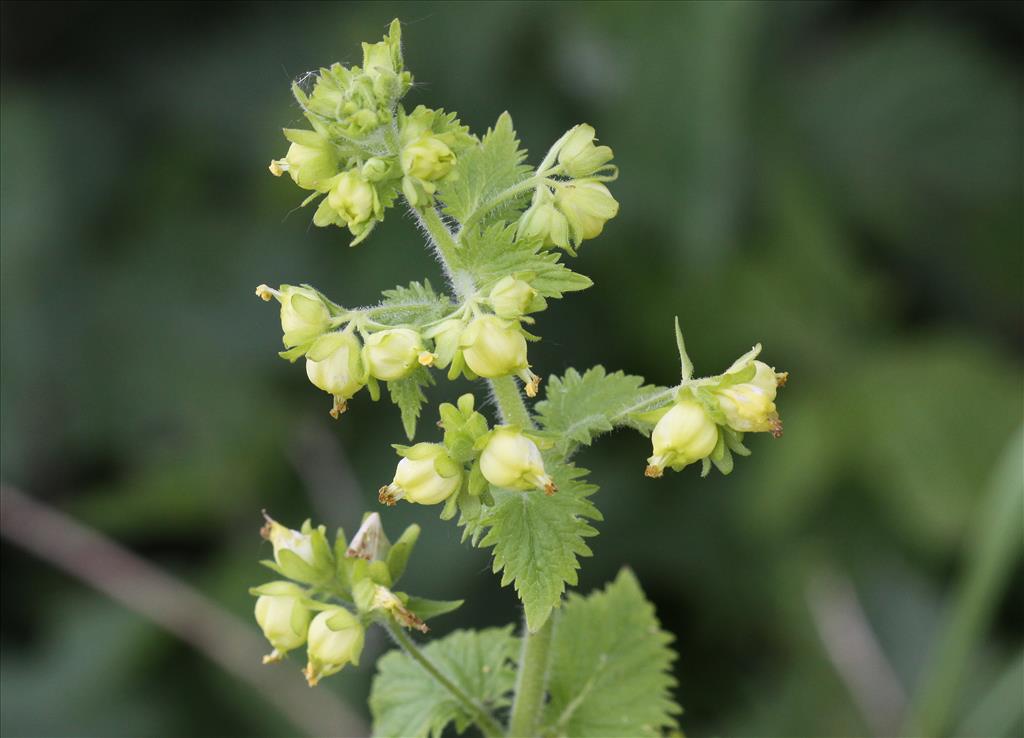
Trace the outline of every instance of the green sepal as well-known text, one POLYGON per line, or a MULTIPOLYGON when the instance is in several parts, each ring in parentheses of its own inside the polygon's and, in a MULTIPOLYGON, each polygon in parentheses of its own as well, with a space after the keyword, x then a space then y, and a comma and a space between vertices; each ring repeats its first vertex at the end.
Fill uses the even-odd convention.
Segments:
POLYGON ((249 594, 255 596, 288 596, 305 597, 306 590, 292 582, 278 580, 278 581, 269 582, 249 589, 249 594))
POLYGON ((359 581, 353 588, 353 597, 354 603, 360 612, 371 612, 373 601, 377 585, 370 578, 366 578, 359 581))
POLYGON ((472 466, 469 476, 468 483, 468 491, 471 496, 478 497, 488 489, 488 483, 486 479, 483 475, 479 460, 477 460, 472 466))
POLYGON ((679 357, 681 365, 681 379, 685 382, 692 378, 694 369, 692 361, 688 355, 681 330, 678 315, 675 318, 675 335, 679 357))
POLYGON ((380 386, 378 380, 372 376, 368 376, 367 381, 367 389, 370 396, 371 400, 375 402, 379 400, 381 396, 380 386))
POLYGON ((749 456, 752 452, 742 443, 744 434, 733 429, 727 426, 722 426, 720 429, 723 435, 728 448, 735 454, 741 456, 749 456))
POLYGON ((309 344, 304 344, 284 351, 278 352, 278 355, 292 363, 306 354, 309 344))
POLYGON ((392 576, 386 561, 378 560, 368 562, 368 569, 369 579, 378 584, 390 588, 393 583, 392 576))
POLYGON ((274 560, 270 559, 266 559, 258 562, 261 565, 273 571, 278 574, 283 576, 287 576, 283 570, 274 560))
POLYGON ((407 596, 402 593, 396 593, 399 597, 403 599, 406 607, 423 621, 455 611, 464 604, 464 600, 454 600, 448 601, 431 599, 412 596, 407 596))
POLYGON ((406 528, 391 548, 387 555, 386 561, 393 583, 397 583, 405 571, 409 558, 421 532, 420 526, 413 524, 406 528))

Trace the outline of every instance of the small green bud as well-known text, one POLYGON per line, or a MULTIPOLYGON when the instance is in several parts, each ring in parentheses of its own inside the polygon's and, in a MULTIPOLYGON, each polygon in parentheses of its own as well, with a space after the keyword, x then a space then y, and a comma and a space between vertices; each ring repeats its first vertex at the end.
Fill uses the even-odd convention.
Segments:
POLYGON ((613 158, 613 152, 609 146, 594 146, 595 132, 594 128, 586 124, 580 124, 573 129, 559 151, 558 160, 566 174, 574 178, 590 176, 613 158))
POLYGON ((392 163, 385 159, 377 157, 370 157, 363 165, 361 169, 362 176, 369 182, 378 182, 388 177, 392 169, 392 163))
POLYGON ((380 209, 380 202, 375 188, 358 171, 350 170, 339 175, 327 196, 327 201, 330 207, 344 224, 350 227, 366 223, 376 215, 380 209))
POLYGON ((411 329, 398 328, 384 330, 371 334, 366 340, 363 355, 366 368, 370 375, 382 381, 392 381, 408 376, 418 363, 427 366, 433 362, 433 354, 425 350, 419 334, 411 329))
POLYGON ((645 472, 646 476, 656 478, 662 476, 665 466, 678 472, 687 465, 710 455, 718 442, 718 428, 702 405, 692 400, 679 400, 657 423, 652 434, 653 455, 648 459, 648 466, 645 472))
POLYGON ((306 370, 309 380, 318 388, 334 396, 334 405, 330 414, 336 418, 345 411, 347 401, 365 385, 365 373, 362 366, 360 341, 350 332, 335 332, 326 334, 316 341, 307 353, 306 370))
POLYGON ((491 290, 489 296, 491 307, 498 316, 504 318, 517 318, 526 313, 537 292, 528 283, 509 275, 498 281, 491 290))
POLYGON ((546 197, 542 195, 541 199, 534 203, 521 217, 518 224, 517 237, 541 238, 545 247, 558 247, 570 251, 569 230, 569 223, 566 217, 555 205, 549 192, 546 197))
POLYGON ((754 378, 749 382, 731 386, 714 391, 728 426, 739 432, 770 432, 777 437, 782 436, 782 424, 774 402, 779 384, 779 377, 772 367, 760 361, 754 361, 756 372, 754 378))
POLYGON ((363 71, 371 80, 374 92, 379 96, 401 96, 408 90, 412 82, 411 74, 403 71, 400 25, 396 19, 391 25, 388 33, 380 43, 362 43, 363 57, 363 71))
POLYGON ((618 204, 604 184, 591 180, 578 180, 559 186, 555 199, 556 206, 565 216, 572 231, 574 244, 578 246, 582 241, 595 238, 602 232, 605 223, 618 213, 618 204))
POLYGON ((441 503, 461 487, 463 475, 463 467, 451 459, 443 445, 437 444, 421 443, 409 449, 398 463, 393 482, 380 489, 379 498, 382 503, 391 506, 401 499, 425 505, 441 503))
POLYGON ((455 155, 449 147, 436 136, 428 135, 423 135, 403 147, 400 158, 402 169, 406 175, 427 181, 436 181, 446 176, 452 169, 457 161, 455 155))
POLYGON ((350 663, 357 665, 363 648, 365 637, 364 627, 354 615, 345 608, 337 607, 320 612, 313 618, 308 631, 308 662, 304 674, 310 686, 315 686, 320 679, 337 673, 350 663))
POLYGON ((322 297, 312 288, 282 285, 280 290, 275 290, 262 283, 256 289, 256 294, 266 302, 275 298, 282 304, 280 313, 284 345, 288 348, 308 343, 318 338, 330 328, 330 312, 322 297))
POLYGON ((305 643, 311 616, 310 610, 303 604, 304 590, 299 586, 289 582, 280 581, 259 587, 261 593, 255 604, 255 619, 273 648, 273 652, 263 657, 263 663, 272 663, 281 660, 287 652, 299 647, 305 643))
POLYGON ((546 473, 540 451, 536 444, 516 429, 508 427, 499 427, 494 429, 480 456, 480 468, 484 477, 489 483, 502 488, 526 491, 536 489, 542 490, 549 495, 553 494, 557 488, 550 476, 546 473))

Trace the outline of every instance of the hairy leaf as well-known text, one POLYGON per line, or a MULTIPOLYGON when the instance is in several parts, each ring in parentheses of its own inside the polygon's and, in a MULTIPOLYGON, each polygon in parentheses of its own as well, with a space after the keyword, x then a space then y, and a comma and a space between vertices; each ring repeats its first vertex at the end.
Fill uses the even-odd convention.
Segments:
POLYGON ((662 735, 663 729, 676 727, 674 716, 682 712, 670 695, 676 683, 669 670, 676 656, 670 646, 672 636, 661 629, 652 605, 647 601, 633 573, 625 568, 604 590, 586 596, 571 594, 560 617, 554 638, 549 687, 550 700, 545 709, 545 735, 603 737, 662 735))
POLYGON ((409 440, 413 440, 415 436, 416 425, 422 406, 426 401, 426 396, 421 388, 434 385, 434 379, 425 367, 419 366, 409 376, 402 379, 388 382, 388 389, 393 403, 399 406, 404 430, 409 440))
MULTIPOLYGON (((527 153, 520 148, 510 115, 506 112, 499 117, 494 127, 487 132, 479 144, 462 152, 452 173, 439 190, 439 196, 445 205, 444 212, 462 223, 482 205, 509 188, 521 182, 529 176, 532 168, 523 164, 527 153)), ((525 198, 532 193, 524 193, 525 198)))
MULTIPOLYGON (((457 700, 415 661, 404 652, 395 650, 379 660, 369 700, 373 721, 373 735, 408 738, 439 737, 450 722, 454 722, 457 732, 462 733, 471 722, 471 718, 457 700)), ((512 661, 518 649, 518 641, 512 634, 512 626, 477 631, 456 631, 423 647, 423 653, 441 672, 484 708, 491 710, 509 705, 515 676, 512 661)))
POLYGON ((496 505, 486 510, 479 525, 488 529, 480 543, 480 547, 493 547, 493 572, 502 572, 501 586, 512 583, 524 606, 528 628, 532 631, 539 629, 559 604, 567 583, 573 586, 577 584, 578 557, 592 555, 584 539, 598 534, 587 520, 601 521, 601 514, 587 498, 598 489, 584 480, 585 470, 566 463, 556 463, 548 458, 545 465, 559 489, 554 495, 546 496, 538 491, 518 492, 492 488, 496 505))
POLYGON ((428 280, 421 282, 413 282, 406 286, 399 286, 382 293, 383 300, 376 306, 369 309, 370 316, 375 321, 389 325, 405 325, 419 327, 443 317, 452 311, 453 305, 447 296, 436 293, 428 280))
POLYGON ((557 438, 556 444, 561 453, 569 453, 575 444, 589 445, 595 436, 627 423, 628 410, 642 401, 646 394, 642 377, 625 374, 621 371, 609 374, 602 366, 594 366, 582 375, 571 367, 562 378, 552 376, 547 383, 545 400, 537 404, 536 409, 543 427, 557 438))
POLYGON ((472 229, 462 235, 459 248, 451 265, 456 272, 466 272, 478 289, 486 290, 508 274, 521 275, 544 298, 559 298, 566 292, 582 290, 592 286, 592 281, 587 277, 572 271, 560 262, 561 256, 558 252, 542 250, 541 242, 535 239, 515 239, 515 225, 495 223, 480 230, 472 229))

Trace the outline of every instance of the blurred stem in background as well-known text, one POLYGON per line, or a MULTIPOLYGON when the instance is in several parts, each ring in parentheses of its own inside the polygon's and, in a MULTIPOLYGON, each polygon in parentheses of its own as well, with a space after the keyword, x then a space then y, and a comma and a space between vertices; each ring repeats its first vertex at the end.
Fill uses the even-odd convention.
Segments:
MULTIPOLYGON (((1020 428, 1012 438, 996 469, 983 504, 967 541, 966 569, 959 583, 944 625, 925 670, 909 721, 902 732, 906 735, 939 736, 945 734, 952 710, 958 706, 957 693, 971 659, 993 617, 994 612, 1022 546, 1021 525, 1024 518, 1024 487, 1020 478, 1024 465, 1024 428, 1020 428)), ((1020 693, 1018 689, 1017 705, 1020 710, 1020 693)))
POLYGON ((0 536, 91 586, 185 642, 235 677, 251 686, 298 728, 309 735, 369 735, 366 724, 335 695, 324 689, 308 690, 294 672, 261 668, 256 655, 265 650, 265 644, 251 628, 217 606, 193 588, 95 531, 4 483, 0 488, 0 536))

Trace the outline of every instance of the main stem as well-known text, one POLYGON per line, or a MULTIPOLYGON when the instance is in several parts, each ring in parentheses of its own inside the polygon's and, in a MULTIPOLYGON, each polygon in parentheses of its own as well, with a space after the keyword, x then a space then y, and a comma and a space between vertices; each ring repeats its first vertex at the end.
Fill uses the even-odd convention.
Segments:
POLYGON ((418 646, 403 629, 388 622, 385 626, 392 637, 408 655, 416 661, 439 683, 460 701, 487 738, 497 738, 503 734, 502 726, 481 706, 442 673, 430 659, 426 657, 418 646))
MULTIPOLYGON (((553 614, 538 631, 533 633, 524 627, 515 693, 508 734, 512 738, 528 738, 536 735, 546 690, 553 630, 553 614)), ((526 429, 536 428, 513 376, 507 376, 488 380, 503 422, 517 425, 526 429)), ((452 272, 450 265, 454 252, 459 246, 457 240, 434 208, 428 208, 417 216, 431 238, 432 244, 446 274, 451 278, 452 272)), ((488 732, 487 724, 477 722, 487 736, 488 732)))

